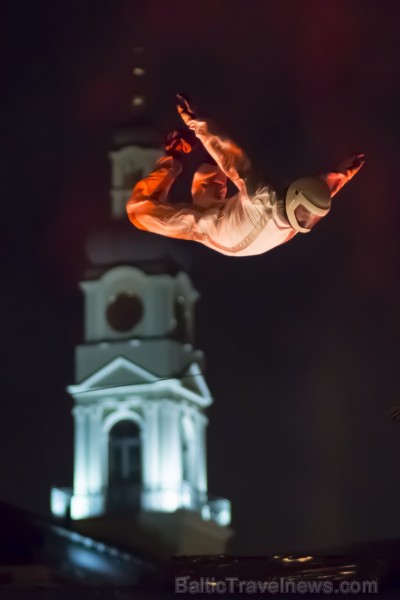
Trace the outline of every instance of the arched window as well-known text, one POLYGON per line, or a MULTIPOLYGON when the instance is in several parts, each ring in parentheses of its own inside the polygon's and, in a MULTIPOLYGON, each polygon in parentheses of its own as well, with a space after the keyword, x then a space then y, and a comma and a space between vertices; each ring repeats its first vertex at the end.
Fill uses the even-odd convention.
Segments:
POLYGON ((109 433, 108 487, 109 503, 109 508, 115 509, 126 508, 130 508, 134 509, 138 507, 140 495, 142 479, 141 454, 141 439, 139 426, 134 422, 130 420, 122 420, 115 424, 111 429, 109 433))

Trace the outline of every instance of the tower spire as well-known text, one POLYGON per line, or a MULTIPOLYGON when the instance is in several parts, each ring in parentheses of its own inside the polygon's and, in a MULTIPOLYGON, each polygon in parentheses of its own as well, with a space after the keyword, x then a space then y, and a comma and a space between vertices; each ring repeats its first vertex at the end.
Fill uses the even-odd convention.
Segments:
POLYGON ((136 45, 134 51, 132 72, 133 80, 133 92, 131 100, 131 105, 135 116, 141 116, 145 112, 147 105, 147 76, 145 49, 143 45, 136 45))
POLYGON ((155 130, 149 113, 148 90, 148 67, 146 57, 146 50, 144 45, 136 44, 133 50, 133 58, 131 66, 131 85, 130 110, 126 121, 120 124, 116 129, 113 136, 114 144, 117 148, 125 147, 131 145, 138 146, 142 148, 155 148, 160 149, 162 135, 155 130))

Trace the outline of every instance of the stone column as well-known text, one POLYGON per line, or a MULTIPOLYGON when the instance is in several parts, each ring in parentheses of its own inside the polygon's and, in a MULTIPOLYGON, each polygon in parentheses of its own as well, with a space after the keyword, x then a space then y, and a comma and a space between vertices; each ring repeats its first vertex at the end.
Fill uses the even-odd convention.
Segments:
POLYGON ((74 430, 75 441, 74 442, 74 495, 84 495, 87 493, 88 481, 87 471, 88 463, 88 423, 87 421, 88 407, 79 405, 74 407, 72 411, 75 425, 74 430))
POLYGON ((208 418, 203 413, 197 412, 195 421, 197 430, 196 432, 197 450, 196 454, 197 460, 197 488, 200 493, 207 493, 207 472, 206 449, 206 428, 208 424, 208 418))
POLYGON ((159 450, 160 464, 159 480, 160 482, 160 509, 167 511, 175 511, 181 504, 182 482, 182 468, 180 414, 180 407, 176 401, 164 400, 160 404, 160 417, 159 421, 160 425, 160 446, 159 450))
POLYGON ((143 443, 142 449, 143 455, 143 487, 149 490, 154 490, 158 488, 160 484, 160 462, 159 439, 159 401, 147 399, 144 405, 144 420, 143 443))
POLYGON ((101 463, 102 459, 101 444, 101 418, 102 410, 100 406, 96 405, 91 405, 89 408, 89 443, 88 454, 89 458, 88 465, 88 473, 89 491, 92 493, 97 493, 101 491, 103 487, 102 476, 102 467, 101 463))

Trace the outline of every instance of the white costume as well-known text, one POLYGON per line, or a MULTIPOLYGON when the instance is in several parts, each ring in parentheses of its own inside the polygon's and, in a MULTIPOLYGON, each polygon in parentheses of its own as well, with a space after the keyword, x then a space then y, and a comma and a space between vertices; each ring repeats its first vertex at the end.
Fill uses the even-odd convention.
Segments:
POLYGON ((261 254, 288 241, 299 232, 307 232, 324 216, 329 212, 331 196, 337 193, 342 186, 355 175, 364 163, 364 155, 358 154, 351 157, 336 171, 319 177, 299 179, 290 186, 285 199, 278 199, 276 192, 266 184, 260 184, 254 193, 250 193, 247 185, 250 162, 244 153, 230 140, 225 140, 211 133, 207 121, 196 119, 187 102, 183 107, 178 105, 178 109, 185 123, 194 133, 217 164, 203 164, 194 175, 192 190, 193 203, 168 203, 168 194, 172 184, 183 168, 180 161, 170 156, 165 156, 158 161, 152 173, 137 183, 127 204, 128 217, 136 227, 170 237, 197 241, 225 255, 246 256, 261 254), (239 192, 233 197, 226 199, 227 177, 234 183, 239 192))

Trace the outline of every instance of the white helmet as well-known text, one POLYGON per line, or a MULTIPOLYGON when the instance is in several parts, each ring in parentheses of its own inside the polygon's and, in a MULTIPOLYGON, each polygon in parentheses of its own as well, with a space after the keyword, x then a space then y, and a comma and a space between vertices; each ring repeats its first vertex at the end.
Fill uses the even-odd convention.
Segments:
POLYGON ((298 221, 296 215, 296 210, 300 205, 313 215, 320 217, 326 216, 330 210, 331 202, 331 196, 329 187, 323 180, 317 177, 306 177, 294 181, 289 187, 286 194, 285 203, 286 212, 290 225, 298 232, 306 233, 311 230, 301 226, 298 221))

